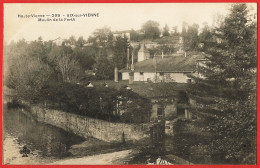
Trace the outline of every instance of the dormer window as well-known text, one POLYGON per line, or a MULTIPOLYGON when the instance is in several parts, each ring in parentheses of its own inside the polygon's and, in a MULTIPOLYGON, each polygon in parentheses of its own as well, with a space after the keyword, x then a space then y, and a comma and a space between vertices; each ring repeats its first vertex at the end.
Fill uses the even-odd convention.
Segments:
POLYGON ((144 72, 140 72, 140 75, 143 75, 144 72))

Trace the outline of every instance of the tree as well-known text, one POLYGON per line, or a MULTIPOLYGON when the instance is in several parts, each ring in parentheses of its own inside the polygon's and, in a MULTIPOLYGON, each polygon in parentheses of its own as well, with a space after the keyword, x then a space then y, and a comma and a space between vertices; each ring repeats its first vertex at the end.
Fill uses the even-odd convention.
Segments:
POLYGON ((182 34, 184 45, 184 50, 187 51, 192 51, 197 49, 198 45, 198 38, 199 26, 198 24, 188 25, 185 21, 182 26, 182 34))
MULTIPOLYGON (((128 45, 127 38, 124 38, 118 37, 115 42, 115 44, 113 48, 113 53, 112 64, 114 64, 114 66, 120 69, 124 68, 126 66, 127 58, 127 48, 129 47, 128 45)), ((129 52, 130 54, 130 51, 129 52)))
POLYGON ((224 22, 224 15, 222 14, 216 13, 218 14, 214 14, 213 17, 213 22, 212 27, 216 28, 221 26, 224 22))
POLYGON ((77 59, 80 66, 82 70, 89 70, 93 69, 94 64, 95 62, 95 58, 96 52, 94 48, 89 46, 81 48, 80 47, 76 47, 73 51, 72 55, 77 59))
POLYGON ((108 45, 112 45, 113 37, 113 35, 111 29, 107 27, 104 27, 100 29, 96 29, 93 33, 88 39, 88 42, 92 43, 94 47, 104 47, 108 45))
POLYGON ((212 143, 211 145, 212 157, 218 158, 227 163, 233 163, 255 164, 256 144, 256 96, 256 60, 257 56, 256 51, 256 23, 251 21, 248 15, 248 10, 246 4, 236 4, 231 7, 230 13, 225 19, 221 27, 215 29, 215 44, 207 50, 208 55, 206 65, 198 69, 204 78, 192 77, 196 82, 190 85, 189 90, 189 97, 196 100, 196 106, 192 108, 194 114, 204 119, 207 126, 204 128, 211 132, 212 136, 212 143))
POLYGON ((28 55, 44 62, 46 62, 46 49, 41 37, 39 37, 37 41, 33 41, 29 44, 31 45, 28 45, 28 52, 27 50, 28 55))
POLYGON ((139 41, 143 40, 144 37, 143 34, 141 34, 138 32, 132 29, 131 28, 130 33, 131 41, 139 41))
POLYGON ((169 30, 169 28, 167 24, 166 24, 164 28, 163 29, 163 36, 165 37, 170 35, 169 30))
POLYGON ((199 43, 201 43, 204 45, 200 47, 201 51, 203 51, 207 50, 207 48, 211 46, 214 41, 213 37, 213 33, 211 29, 208 25, 207 23, 202 24, 204 25, 202 29, 202 32, 200 33, 198 37, 199 43))
POLYGON ((62 81, 65 82, 74 82, 74 83, 78 82, 80 77, 82 73, 81 68, 77 59, 73 54, 73 51, 71 47, 63 45, 58 50, 58 52, 56 56, 55 55, 55 60, 57 68, 59 71, 62 77, 62 81))
POLYGON ((67 44, 72 45, 70 46, 74 45, 75 46, 76 45, 76 41, 77 41, 75 37, 76 36, 70 36, 68 40, 67 38, 64 42, 67 44))
POLYGON ((151 111, 151 103, 149 99, 143 97, 136 93, 131 90, 127 90, 122 88, 119 91, 118 96, 118 100, 120 105, 119 107, 120 115, 120 119, 122 122, 131 123, 142 123, 150 121, 150 118, 149 118, 151 111))
POLYGON ((33 42, 28 44, 23 40, 21 40, 16 43, 13 43, 8 46, 5 57, 8 58, 7 62, 8 68, 5 74, 5 81, 7 86, 16 90, 16 98, 31 101, 35 101, 40 95, 40 90, 48 83, 50 79, 53 74, 52 68, 42 60, 43 56, 39 53, 44 53, 43 50, 39 50, 37 54, 37 50, 29 50, 33 47, 37 47, 41 49, 42 42, 33 42))
POLYGON ((155 21, 150 20, 148 21, 142 25, 142 29, 141 30, 144 34, 144 38, 146 39, 150 39, 152 40, 160 37, 160 34, 159 23, 155 21))
POLYGON ((62 78, 64 82, 77 82, 79 80, 80 68, 78 62, 75 58, 68 54, 65 53, 56 58, 57 64, 62 76, 62 78))
POLYGON ((188 24, 185 22, 183 22, 182 25, 182 30, 181 34, 183 39, 183 47, 185 51, 186 51, 188 47, 187 46, 188 35, 187 34, 187 28, 188 24))
POLYGON ((86 42, 82 36, 80 36, 76 42, 75 41, 76 47, 82 48, 86 42))
POLYGON ((199 26, 198 24, 194 24, 190 26, 189 24, 185 38, 187 40, 184 40, 186 48, 186 50, 196 50, 198 46, 198 36, 199 26))
POLYGON ((107 54, 106 49, 100 49, 98 55, 96 59, 96 64, 94 65, 96 70, 96 75, 97 79, 112 79, 113 77, 114 68, 113 64, 109 60, 107 54))

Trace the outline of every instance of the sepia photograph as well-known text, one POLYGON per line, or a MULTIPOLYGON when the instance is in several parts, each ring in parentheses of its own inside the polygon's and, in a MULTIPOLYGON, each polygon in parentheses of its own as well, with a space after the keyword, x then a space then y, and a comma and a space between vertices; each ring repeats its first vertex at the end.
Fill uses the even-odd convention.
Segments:
POLYGON ((256 165, 257 142, 256 144, 257 109, 257 3, 3 3, 3 49, 2 160, 2 165, 256 165))

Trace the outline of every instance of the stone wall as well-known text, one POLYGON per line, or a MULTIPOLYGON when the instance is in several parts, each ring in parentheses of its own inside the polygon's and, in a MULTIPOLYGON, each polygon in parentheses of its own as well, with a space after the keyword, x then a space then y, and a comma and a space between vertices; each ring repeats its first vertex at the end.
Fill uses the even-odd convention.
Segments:
POLYGON ((63 129, 67 131, 72 132, 78 135, 86 138, 88 137, 92 137, 108 142, 122 142, 124 132, 124 138, 126 142, 134 142, 144 138, 149 137, 149 124, 133 124, 117 123, 113 123, 99 119, 95 119, 74 114, 63 112, 58 110, 48 109, 43 108, 38 106, 31 106, 30 110, 32 114, 38 121, 46 123, 63 129))

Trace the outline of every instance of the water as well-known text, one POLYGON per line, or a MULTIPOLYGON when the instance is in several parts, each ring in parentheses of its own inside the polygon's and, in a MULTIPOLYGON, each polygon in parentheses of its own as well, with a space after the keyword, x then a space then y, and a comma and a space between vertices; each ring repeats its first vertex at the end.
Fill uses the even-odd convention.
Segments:
POLYGON ((17 138, 18 143, 23 144, 30 148, 33 151, 38 151, 42 157, 48 157, 61 158, 66 157, 72 154, 68 151, 72 145, 80 143, 84 141, 84 139, 74 134, 65 131, 59 128, 46 124, 37 121, 32 117, 28 115, 24 114, 25 109, 19 108, 9 108, 4 110, 3 117, 3 126, 5 132, 14 137, 17 138))

